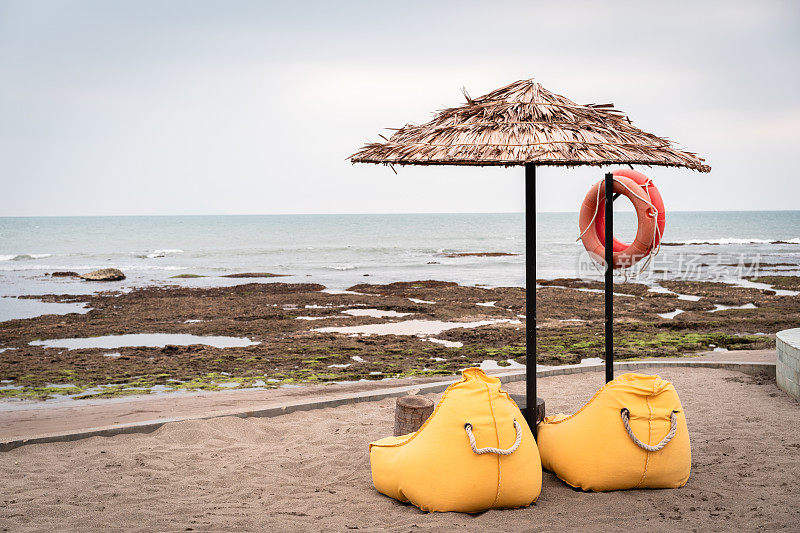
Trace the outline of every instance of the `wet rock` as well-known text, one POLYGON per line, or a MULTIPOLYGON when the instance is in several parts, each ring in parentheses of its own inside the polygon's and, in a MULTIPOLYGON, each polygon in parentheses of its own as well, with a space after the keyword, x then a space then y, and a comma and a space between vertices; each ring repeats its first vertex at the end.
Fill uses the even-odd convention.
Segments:
POLYGON ((222 276, 228 278, 264 278, 281 277, 285 277, 285 274, 261 273, 237 273, 235 274, 230 274, 222 276))
POLYGON ((79 277, 79 274, 77 272, 69 271, 55 271, 50 274, 51 277, 79 277))
POLYGON ((515 253, 495 252, 464 252, 462 253, 450 253, 440 254, 446 257, 450 258, 467 257, 496 257, 515 256, 520 255, 515 253))
POLYGON ((124 280, 126 277, 123 272, 115 268, 105 268, 81 275, 79 277, 84 280, 93 281, 115 281, 124 280))

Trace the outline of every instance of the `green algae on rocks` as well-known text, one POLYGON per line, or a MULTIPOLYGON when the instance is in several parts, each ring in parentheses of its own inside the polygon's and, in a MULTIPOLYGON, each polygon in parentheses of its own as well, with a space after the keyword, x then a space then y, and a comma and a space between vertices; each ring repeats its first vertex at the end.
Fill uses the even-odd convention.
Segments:
MULTIPOLYGON (((60 397, 91 399, 174 391, 211 391, 406 377, 450 376, 486 360, 525 362, 525 290, 518 287, 483 288, 438 281, 412 281, 381 285, 360 284, 344 294, 328 294, 320 284, 248 283, 231 287, 198 288, 162 286, 85 295, 48 295, 35 297, 52 302, 84 301, 92 310, 84 315, 52 315, 0 323, 0 348, 14 348, 0 352, 0 398, 42 399, 60 397), (69 350, 30 345, 31 340, 131 334, 135 333, 166 333, 246 337, 260 344, 238 348, 217 348, 206 345, 118 348, 113 353, 99 348, 69 350), (484 327, 447 329, 436 335, 352 335, 313 331, 322 320, 326 326, 356 326, 409 320, 449 322, 489 322, 484 327), (346 315, 342 310, 375 308, 409 314, 402 319, 346 315)), ((615 351, 617 358, 672 357, 710 350, 712 346, 734 350, 773 348, 775 332, 800 323, 800 298, 776 295, 773 291, 709 282, 672 281, 663 283, 676 293, 702 295, 699 301, 678 300, 677 295, 653 293, 641 284, 625 283, 625 296, 615 297, 615 351), (718 304, 737 306, 752 302, 756 308, 714 310, 718 304), (670 320, 658 315, 678 308, 685 311, 670 320)), ((538 331, 537 360, 540 364, 575 364, 586 358, 603 357, 603 294, 579 290, 596 286, 580 280, 557 280, 537 290, 538 331)), ((789 287, 800 283, 800 278, 778 276, 779 280, 763 277, 757 279, 789 287)))

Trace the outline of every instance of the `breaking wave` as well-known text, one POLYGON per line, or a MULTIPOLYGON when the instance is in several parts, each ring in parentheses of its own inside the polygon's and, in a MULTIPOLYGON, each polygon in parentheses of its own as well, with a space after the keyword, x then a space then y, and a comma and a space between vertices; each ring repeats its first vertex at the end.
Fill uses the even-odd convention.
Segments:
POLYGON ((324 268, 326 268, 331 270, 344 271, 354 270, 358 268, 356 265, 348 264, 350 265, 329 265, 324 268))
POLYGON ((51 254, 8 254, 6 255, 0 255, 0 261, 20 261, 33 260, 51 257, 51 254))
POLYGON ((137 255, 137 257, 144 258, 158 258, 165 257, 171 254, 180 254, 185 252, 180 249, 159 249, 148 252, 145 254, 137 255))

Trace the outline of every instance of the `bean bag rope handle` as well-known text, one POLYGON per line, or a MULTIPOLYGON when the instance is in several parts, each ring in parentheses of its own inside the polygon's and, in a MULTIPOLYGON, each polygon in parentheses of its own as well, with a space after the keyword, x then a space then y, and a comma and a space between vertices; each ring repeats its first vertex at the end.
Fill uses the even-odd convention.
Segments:
POLYGON ((629 424, 629 410, 626 408, 621 408, 621 416, 623 424, 631 440, 638 446, 644 450, 654 452, 662 449, 671 441, 675 434, 677 429, 677 419, 676 415, 677 411, 672 411, 670 415, 671 425, 670 430, 667 434, 658 444, 651 446, 640 441, 635 435, 629 424))
POLYGON ((509 455, 516 451, 521 444, 522 434, 522 427, 515 419, 513 422, 516 432, 516 439, 514 444, 510 448, 504 449, 491 447, 477 448, 476 441, 472 432, 472 426, 470 423, 466 423, 464 427, 470 442, 471 447, 473 452, 477 454, 493 453, 499 455, 509 455))

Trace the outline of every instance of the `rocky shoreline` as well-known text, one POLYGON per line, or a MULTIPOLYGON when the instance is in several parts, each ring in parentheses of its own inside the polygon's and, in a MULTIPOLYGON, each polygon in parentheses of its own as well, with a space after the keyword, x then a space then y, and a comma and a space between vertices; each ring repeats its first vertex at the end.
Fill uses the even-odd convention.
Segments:
MULTIPOLYGON (((502 367, 525 362, 525 300, 524 289, 469 287, 441 281, 413 281, 384 285, 358 284, 343 292, 328 291, 320 284, 250 283, 230 287, 184 288, 178 284, 144 288, 126 292, 107 291, 88 296, 54 295, 29 297, 51 302, 85 302, 92 310, 84 314, 49 315, 0 323, 0 399, 99 398, 164 391, 269 388, 306 383, 452 374, 465 367, 492 360, 502 367), (203 344, 170 344, 155 348, 136 347, 67 349, 28 344, 41 339, 81 338, 149 333, 246 338, 258 344, 235 348, 217 348, 203 344), (383 334, 359 335, 361 325, 379 329, 383 334), (468 322, 470 327, 453 327, 451 322, 468 322), (330 331, 347 327, 342 334, 330 331)), ((618 358, 673 356, 714 349, 754 349, 774 347, 774 333, 800 323, 800 298, 761 288, 746 288, 711 282, 671 281, 660 284, 666 292, 653 292, 643 284, 623 283, 615 285, 616 353, 618 358)), ((541 364, 577 363, 583 358, 602 356, 603 336, 602 284, 574 279, 540 280, 537 292, 538 358, 541 364)), ((776 276, 756 279, 784 290, 800 291, 800 277, 776 276)))

